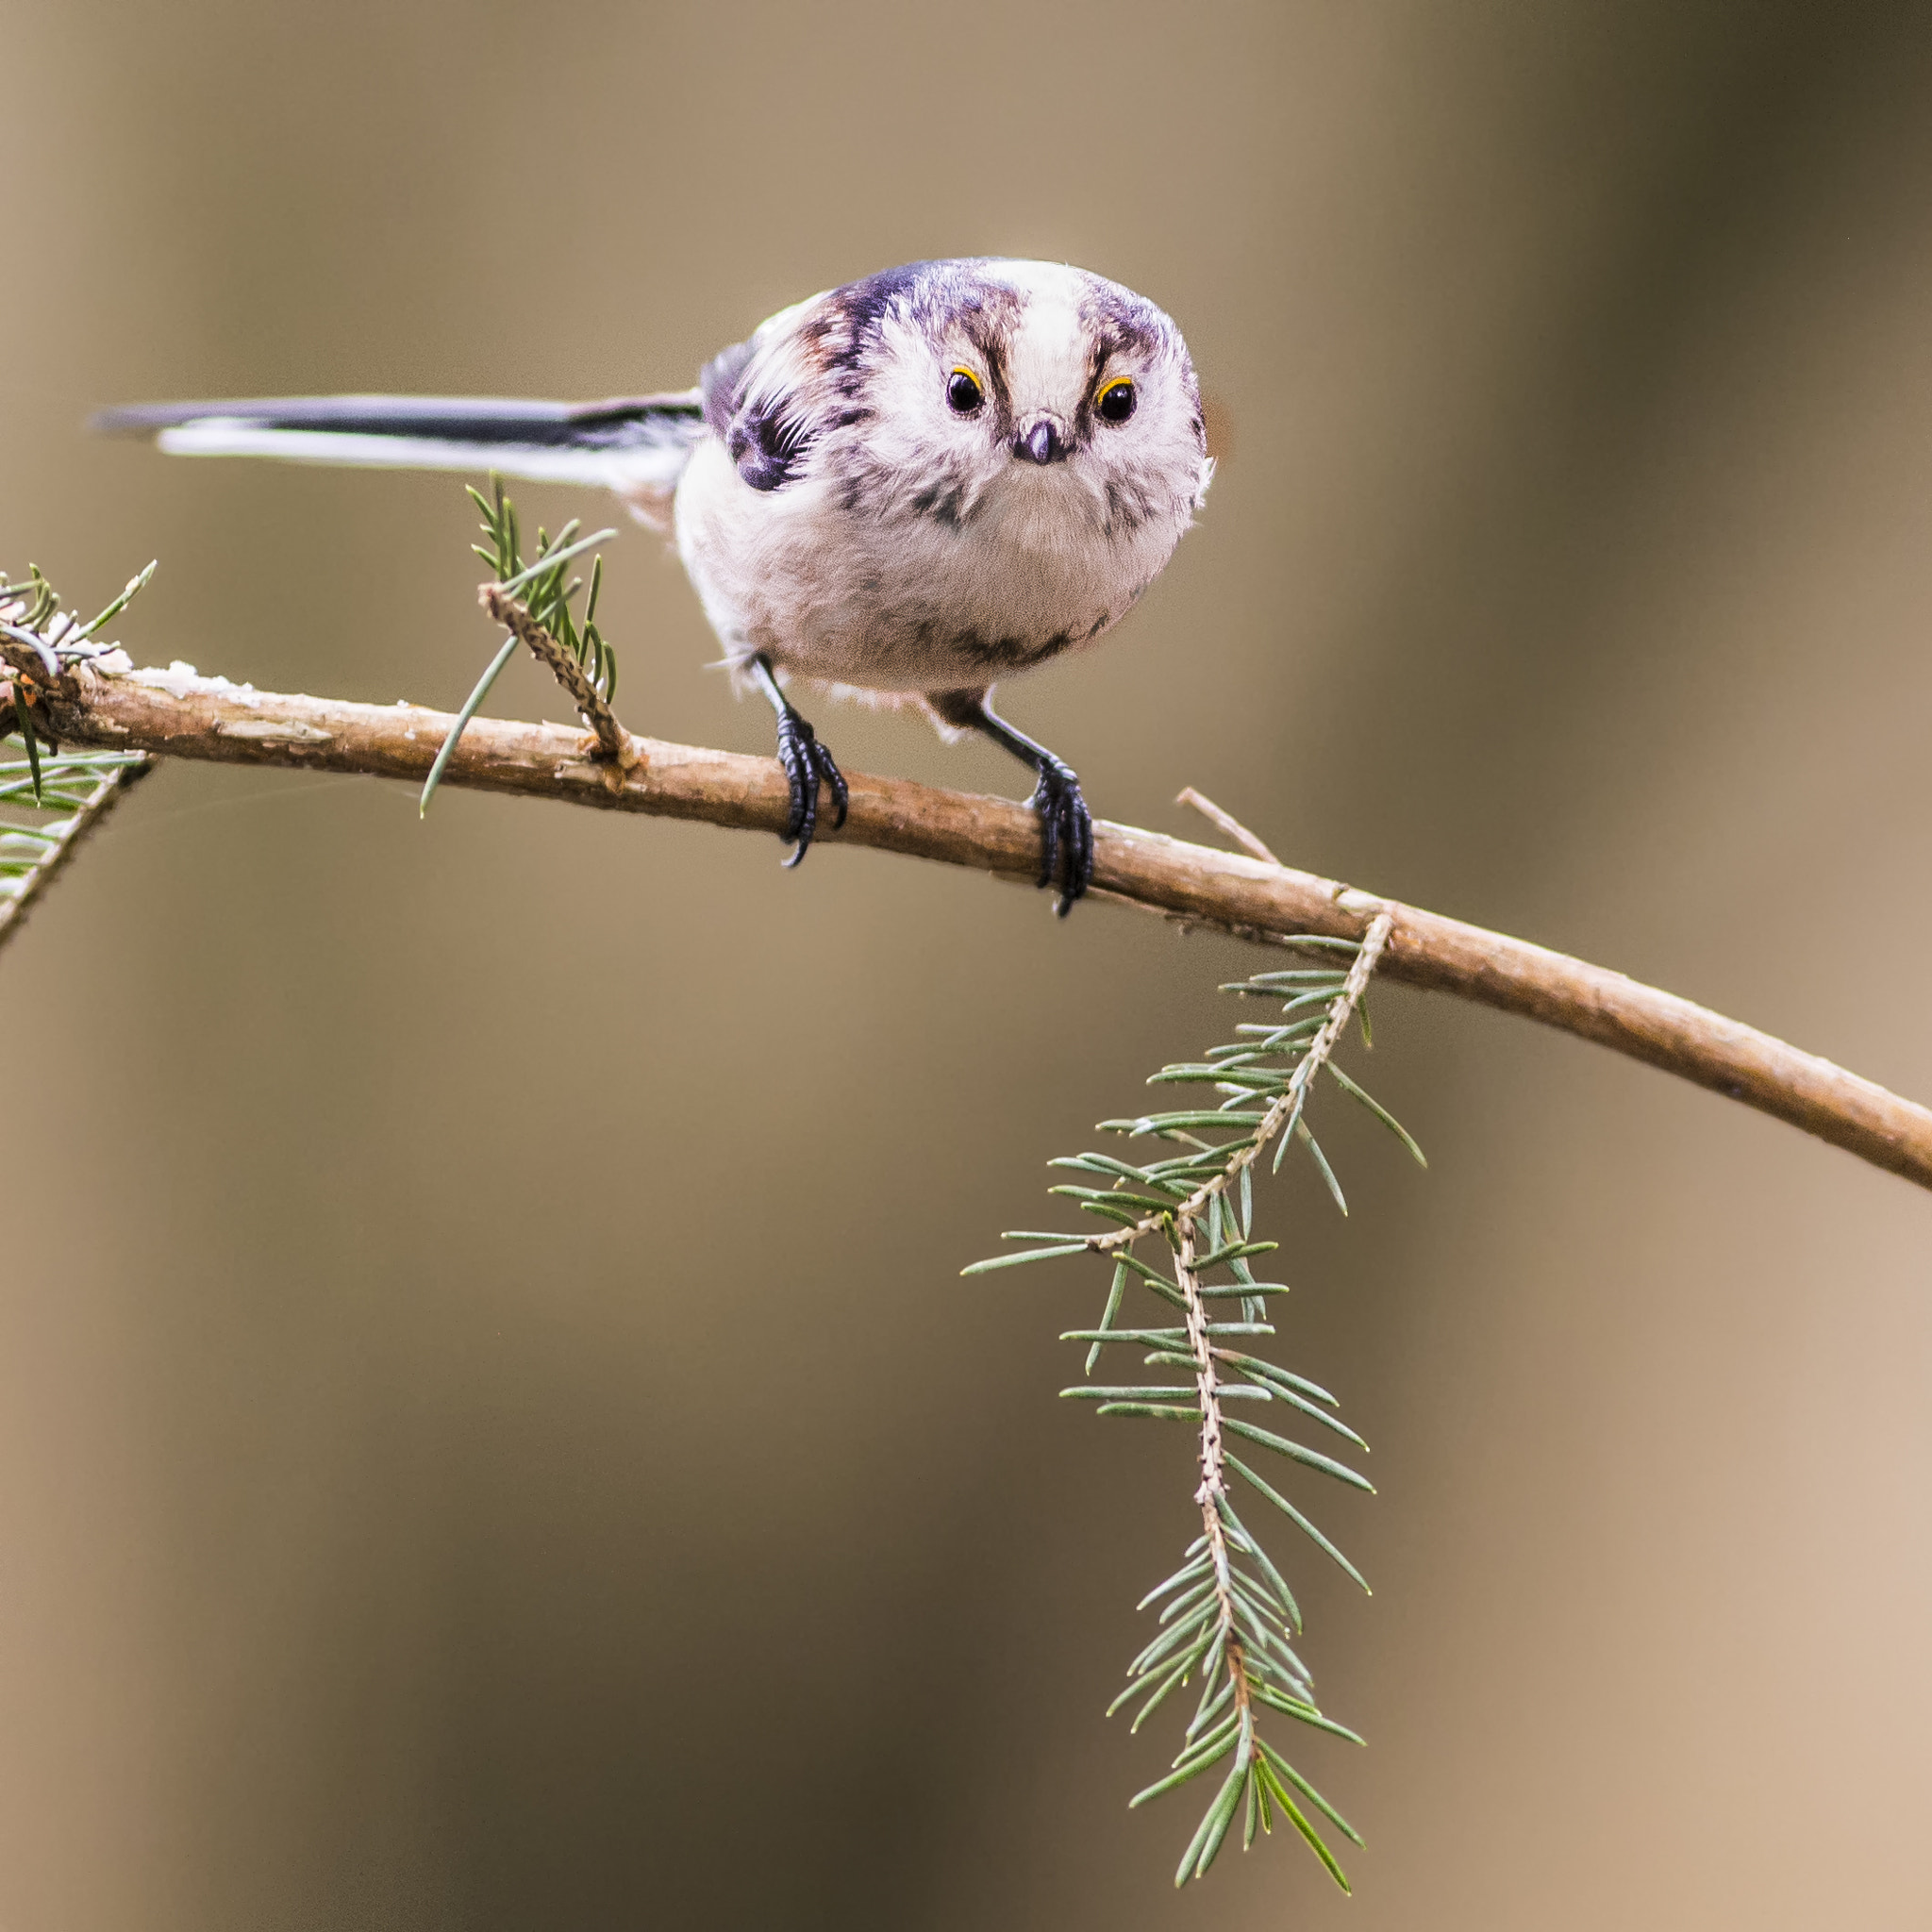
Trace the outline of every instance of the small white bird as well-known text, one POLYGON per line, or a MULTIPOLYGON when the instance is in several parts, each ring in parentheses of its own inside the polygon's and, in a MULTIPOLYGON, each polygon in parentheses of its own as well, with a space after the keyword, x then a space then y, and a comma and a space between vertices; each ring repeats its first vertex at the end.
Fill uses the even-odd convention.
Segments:
POLYGON ((1159 308, 1119 285, 1069 266, 1008 259, 949 259, 891 269, 787 308, 706 366, 693 391, 581 404, 482 399, 344 396, 139 406, 105 412, 98 427, 158 434, 172 454, 271 457, 323 463, 476 470, 609 487, 647 524, 671 523, 681 557, 739 683, 758 686, 777 711, 778 755, 791 779, 792 865, 812 841, 822 780, 842 824, 847 790, 833 759, 780 687, 793 677, 876 703, 921 705, 949 738, 976 728, 1033 768, 1043 835, 1041 884, 1058 883, 1063 914, 1091 878, 1091 822, 1073 769, 990 708, 994 679, 1092 643, 1128 610, 1162 568, 1201 504, 1212 472, 1195 374, 1179 330, 1159 308))

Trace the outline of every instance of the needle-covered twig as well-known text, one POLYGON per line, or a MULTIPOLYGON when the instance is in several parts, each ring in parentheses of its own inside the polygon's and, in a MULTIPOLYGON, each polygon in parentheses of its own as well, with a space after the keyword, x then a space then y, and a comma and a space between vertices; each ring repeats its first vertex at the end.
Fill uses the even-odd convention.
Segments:
POLYGON ((640 754, 606 698, 580 663, 533 615, 527 606, 492 582, 479 588, 479 601, 491 617, 518 639, 555 675, 597 740, 600 750, 620 773, 638 763, 640 754))
POLYGON ((118 646, 96 641, 96 633, 145 587, 157 568, 151 561, 92 619, 84 624, 60 607, 59 596, 39 569, 30 565, 28 580, 17 584, 0 573, 0 744, 11 749, 17 733, 20 757, 10 759, 0 751, 0 948, 5 946, 75 853, 153 762, 145 752, 61 751, 43 699, 79 667, 118 656, 118 646))
POLYGON ((602 558, 593 556, 589 581, 569 575, 567 566, 616 534, 609 527, 580 538, 578 520, 570 520, 553 540, 540 525, 535 560, 526 563, 522 554, 519 519, 499 477, 493 475, 489 497, 471 486, 467 492, 481 512, 487 543, 472 545, 474 553, 492 567, 493 580, 478 588, 481 606, 510 634, 489 663, 443 740, 419 794, 419 814, 425 814, 458 744, 520 641, 559 680, 597 740, 600 756, 608 763, 605 781, 614 789, 641 755, 610 708, 618 676, 615 654, 594 620, 602 584, 602 558), (588 588, 581 622, 574 609, 575 599, 588 588))
POLYGON ((25 758, 9 760, 0 756, 0 800, 12 809, 0 814, 0 947, 6 946, 77 850, 155 762, 146 753, 62 753, 40 759, 40 801, 33 812, 33 765, 25 758))
POLYGON ((1361 1002, 1394 925, 1384 911, 1361 942, 1302 935, 1298 943, 1321 963, 1258 975, 1227 991, 1284 1002, 1279 1020, 1238 1027, 1236 1041, 1154 1075, 1157 1084, 1208 1088, 1220 1099, 1101 1124, 1129 1138, 1156 1138, 1181 1151, 1139 1162, 1092 1152, 1053 1162, 1084 1177, 1051 1191, 1112 1226, 1105 1235, 1010 1230, 1028 1248, 971 1266, 971 1275, 1085 1253, 1111 1261, 1110 1283, 1099 1324, 1062 1337, 1086 1343, 1089 1376, 1108 1347, 1140 1349, 1152 1383, 1079 1383, 1062 1395, 1097 1402, 1099 1415, 1183 1423, 1196 1431, 1198 1532, 1180 1568, 1141 1603, 1162 1603, 1158 1632, 1135 1659, 1115 1707, 1138 1702, 1135 1731, 1176 1690, 1199 1678, 1199 1702, 1170 1771, 1131 1801, 1136 1807, 1225 1764, 1174 1877, 1178 1886, 1207 1874, 1240 1811, 1245 1847, 1281 1818, 1303 1836, 1344 1890, 1348 1883, 1309 1811, 1356 1840, 1349 1824, 1260 1732, 1267 1713, 1352 1740, 1356 1735, 1323 1713, 1298 1650, 1302 1613, 1286 1577, 1236 1510, 1231 1480, 1236 1474, 1360 1584, 1360 1574, 1290 1498, 1231 1450, 1231 1441, 1365 1490, 1366 1480, 1336 1459, 1233 1411, 1256 1403, 1283 1412, 1287 1426, 1309 1418, 1365 1450, 1366 1444, 1332 1414, 1333 1396, 1255 1350, 1276 1331, 1270 1307, 1287 1285, 1255 1280, 1250 1261, 1278 1245, 1253 1236, 1257 1160, 1273 1146, 1276 1170, 1291 1144, 1301 1142, 1343 1212, 1341 1191, 1306 1117, 1321 1075, 1379 1117, 1420 1160, 1420 1151, 1392 1117, 1333 1061, 1351 1020, 1367 1026, 1361 1002), (1121 1315, 1128 1291, 1153 1296, 1148 1326, 1126 1325, 1121 1315))

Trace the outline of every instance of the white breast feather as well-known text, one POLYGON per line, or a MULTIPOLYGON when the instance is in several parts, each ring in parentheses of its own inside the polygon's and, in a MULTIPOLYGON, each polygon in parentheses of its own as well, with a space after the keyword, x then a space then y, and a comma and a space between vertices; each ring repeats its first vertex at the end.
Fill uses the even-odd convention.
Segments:
MULTIPOLYGON (((1191 384, 1181 365, 1137 370, 1141 408, 1130 426, 1095 431, 1095 440, 1117 438, 1090 459, 1040 466, 974 443, 971 423, 952 423, 939 404, 958 342, 929 334, 904 313, 888 313, 866 359, 864 402, 870 413, 855 429, 829 431, 800 476, 774 491, 754 491, 740 476, 723 443, 708 437, 693 455, 675 499, 678 548, 729 659, 762 652, 780 669, 819 682, 900 694, 987 685, 1019 666, 997 654, 1008 647, 1080 648, 1119 619, 1171 555, 1200 500, 1212 468, 1200 453, 1191 384), (841 506, 829 440, 840 435, 862 437, 865 461, 905 486, 883 491, 861 514, 841 506), (945 456, 962 477, 953 524, 913 509, 919 481, 945 456), (1108 481, 1153 507, 1136 527, 1110 529, 1108 481)), ((1017 419, 1051 414, 1069 430, 1087 381, 1091 347, 1081 308, 1088 278, 1053 263, 983 264, 988 278, 1025 298, 1005 366, 1017 419)), ((809 389, 817 374, 804 325, 833 297, 800 305, 773 319, 757 338, 744 390, 762 408, 809 389)))

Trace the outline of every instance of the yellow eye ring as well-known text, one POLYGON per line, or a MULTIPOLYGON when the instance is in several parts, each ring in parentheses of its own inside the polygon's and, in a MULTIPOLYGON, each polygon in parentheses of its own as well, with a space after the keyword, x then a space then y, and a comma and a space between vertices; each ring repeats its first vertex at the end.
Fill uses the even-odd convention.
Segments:
POLYGON ((1118 425, 1125 422, 1134 414, 1138 400, 1137 387, 1129 377, 1111 376, 1103 381, 1094 393, 1094 407, 1104 421, 1118 425))
POLYGON ((959 364, 950 371, 946 387, 948 405, 957 414, 969 415, 977 411, 984 400, 984 392, 978 378, 972 369, 959 364))

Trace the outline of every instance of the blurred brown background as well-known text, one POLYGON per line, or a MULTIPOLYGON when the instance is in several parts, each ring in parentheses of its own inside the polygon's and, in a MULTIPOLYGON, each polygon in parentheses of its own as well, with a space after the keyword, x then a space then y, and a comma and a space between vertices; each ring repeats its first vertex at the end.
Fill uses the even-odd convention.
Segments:
MULTIPOLYGON (((425 826, 400 789, 185 768, 157 777, 5 958, 12 1188, 0 1285, 0 1922, 22 1932, 440 1927, 1912 1926, 1931 1918, 1932 1201, 1785 1128, 1574 1042, 1445 1003, 1385 996, 1375 1081, 1431 1151, 1425 1176, 1354 1121, 1333 1123, 1353 1218, 1298 1177, 1266 1209, 1291 1245, 1287 1357, 1343 1393, 1381 1493, 1314 1498, 1377 1589, 1366 1602, 1290 1544, 1324 1698, 1372 1742, 1298 1755, 1368 1835, 1352 1903, 1279 1841, 1177 1899, 1167 1887, 1193 1810, 1124 1811, 1172 1744, 1100 1718, 1143 1627, 1130 1607, 1190 1536, 1188 1444, 1056 1403, 1100 1286, 1076 1270, 958 1282, 955 1270, 1043 1213, 1044 1163, 1227 1021, 1210 989, 1248 956, 1099 905, 1059 926, 1040 896, 831 848, 791 875, 772 841, 446 793, 425 826)), ((90 408, 129 398, 352 388, 591 395, 677 383, 782 302, 891 261, 968 251, 1072 258, 1145 291, 1180 318, 1234 438, 1202 525, 1117 642, 1007 691, 1108 816, 1190 831, 1173 794, 1198 783, 1303 864, 1599 958, 1773 1028, 1913 1094, 1932 1096, 1932 43, 1923 8, 1721 4, 538 8, 5 3, 0 554, 98 602, 152 554, 162 573, 121 631, 136 652, 284 688, 451 705, 488 653, 456 482, 168 461, 79 433, 90 408)), ((607 607, 635 729, 762 751, 769 722, 698 668, 712 649, 676 565, 641 532, 615 546, 607 607)), ((848 764, 1016 791, 1010 762, 886 718, 819 718, 848 764)), ((559 700, 525 669, 502 703, 556 715, 559 700)), ((527 488, 533 516, 602 507, 527 488)))

